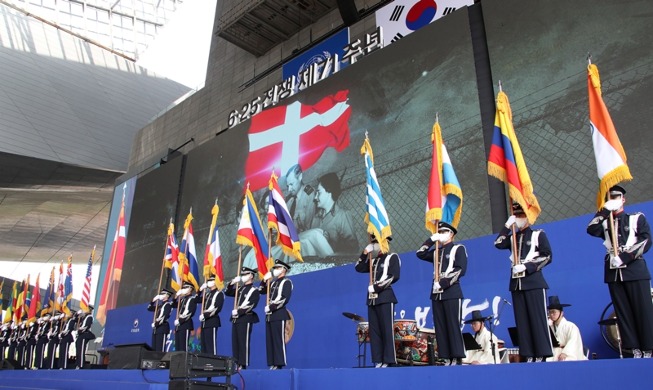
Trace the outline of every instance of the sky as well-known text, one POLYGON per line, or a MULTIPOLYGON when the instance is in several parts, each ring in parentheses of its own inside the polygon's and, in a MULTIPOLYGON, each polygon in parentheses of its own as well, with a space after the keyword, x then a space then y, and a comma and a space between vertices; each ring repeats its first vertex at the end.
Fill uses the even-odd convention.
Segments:
POLYGON ((175 81, 194 89, 200 89, 204 84, 212 34, 216 4, 216 0, 187 0, 182 3, 155 40, 139 58, 137 64, 175 81))

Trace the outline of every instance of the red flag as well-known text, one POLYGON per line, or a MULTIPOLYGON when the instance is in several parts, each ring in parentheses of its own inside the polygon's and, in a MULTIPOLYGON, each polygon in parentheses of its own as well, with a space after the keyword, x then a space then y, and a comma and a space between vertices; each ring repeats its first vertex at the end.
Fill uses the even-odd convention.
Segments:
POLYGON ((116 306, 118 291, 120 283, 125 250, 126 238, 126 233, 124 217, 125 209, 124 194, 123 197, 118 222, 111 251, 100 298, 100 304, 97 311, 96 317, 100 324, 105 325, 106 317, 107 312, 116 306))
POLYGON ((237 233, 236 242, 238 244, 252 247, 255 252, 259 275, 262 278, 267 272, 270 265, 268 242, 267 243, 266 233, 260 221, 257 207, 252 194, 249 188, 247 188, 240 221, 237 233))
POLYGON ((348 123, 352 108, 347 103, 348 89, 324 98, 314 105, 305 105, 298 101, 286 106, 278 106, 264 111, 252 118, 249 133, 249 155, 245 166, 246 180, 250 182, 250 190, 255 191, 267 186, 270 172, 276 167, 285 172, 294 165, 299 164, 304 171, 317 162, 327 148, 332 147, 341 153, 350 143, 350 134, 348 123))
POLYGON ((41 307, 40 284, 39 282, 40 278, 40 272, 37 276, 35 285, 33 289, 33 293, 31 299, 28 316, 28 321, 32 321, 36 320, 36 316, 40 311, 41 307))
POLYGON ((280 245, 285 254, 303 262, 301 254, 301 244, 299 240, 298 234, 283 195, 278 183, 277 178, 273 171, 269 181, 269 188, 270 192, 268 210, 268 228, 273 229, 277 231, 277 244, 280 245))

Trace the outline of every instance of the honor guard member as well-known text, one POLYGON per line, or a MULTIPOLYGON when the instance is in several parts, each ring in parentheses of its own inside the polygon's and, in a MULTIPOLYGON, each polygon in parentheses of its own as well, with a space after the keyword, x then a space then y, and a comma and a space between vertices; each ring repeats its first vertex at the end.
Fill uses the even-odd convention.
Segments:
POLYGON ((464 321, 465 324, 469 324, 474 332, 474 339, 481 348, 477 350, 466 351, 466 356, 462 363, 475 365, 484 364, 495 364, 499 361, 498 346, 496 336, 489 331, 485 326, 485 321, 491 320, 492 316, 486 317, 483 316, 480 310, 474 310, 472 313, 472 317, 468 320, 464 321))
POLYGON ((436 270, 438 277, 434 278, 430 294, 435 332, 438 349, 438 357, 445 359, 445 365, 452 365, 461 364, 465 354, 465 350, 461 327, 462 304, 463 294, 460 284, 460 278, 465 275, 467 267, 467 254, 464 246, 453 242, 457 230, 447 222, 438 222, 438 232, 427 239, 416 253, 418 258, 431 263, 435 262, 436 253, 438 253, 438 269, 436 270))
POLYGON ((9 344, 9 340, 11 333, 11 322, 5 322, 0 327, 0 360, 4 360, 8 349, 9 344))
POLYGON ((197 304, 194 285, 190 282, 184 281, 181 289, 177 292, 176 296, 179 300, 178 307, 178 313, 177 318, 174 323, 175 325, 175 351, 186 351, 188 346, 188 341, 191 333, 194 329, 193 317, 195 313, 197 304))
POLYGON ((270 291, 269 304, 265 306, 266 322, 266 344, 267 362, 271 370, 275 370, 286 366, 285 329, 286 321, 290 320, 290 315, 286 307, 290 300, 292 294, 293 286, 292 281, 286 277, 286 275, 291 266, 278 259, 276 259, 271 271, 266 274, 260 288, 261 293, 267 294, 267 282, 274 278, 270 285, 270 291))
POLYGON ((224 292, 218 289, 215 282, 215 276, 211 275, 208 279, 206 283, 201 289, 204 293, 202 312, 200 315, 201 327, 201 352, 217 355, 217 337, 218 329, 221 325, 221 321, 219 315, 223 306, 225 298, 224 292))
MULTIPOLYGON (((367 305, 368 309, 370 342, 372 358, 375 368, 384 368, 391 364, 396 364, 396 356, 394 340, 394 305, 398 302, 391 285, 399 281, 401 262, 399 256, 395 253, 383 253, 377 240, 374 235, 370 235, 370 243, 363 251, 355 265, 355 271, 362 273, 369 273, 371 261, 372 277, 372 283, 368 287, 367 305)), ((387 241, 392 241, 390 236, 387 241)))
POLYGON ((39 329, 40 324, 38 320, 32 321, 28 321, 28 330, 26 338, 25 361, 24 368, 33 368, 35 351, 39 329))
POLYGON ((7 358, 12 359, 16 359, 17 341, 18 331, 19 331, 18 327, 14 321, 10 319, 10 333, 8 339, 7 354, 7 358))
POLYGON ((313 218, 316 212, 316 206, 314 200, 314 189, 303 182, 303 171, 299 164, 297 164, 290 168, 286 175, 286 182, 287 188, 286 197, 288 209, 294 223, 298 231, 302 231, 310 229, 312 224, 313 218))
POLYGON ((68 361, 70 344, 73 343, 74 339, 73 334, 72 334, 76 327, 76 317, 73 313, 69 312, 65 314, 62 329, 59 338, 60 338, 59 351, 59 369, 68 369, 68 361))
MULTIPOLYGON (((47 360, 45 358, 46 347, 48 342, 48 334, 50 330, 51 326, 50 317, 51 319, 51 313, 47 312, 41 316, 37 322, 39 323, 39 330, 38 330, 34 356, 34 367, 42 369, 48 368, 47 364, 47 360)), ((48 310, 47 308, 44 310, 48 310)))
POLYGON ((56 350, 59 345, 60 341, 59 335, 62 322, 63 318, 63 314, 59 311, 55 310, 54 315, 50 319, 50 329, 47 334, 48 338, 48 341, 46 349, 46 361, 45 368, 50 369, 56 368, 56 350))
POLYGON ((513 246, 511 229, 514 223, 517 230, 516 237, 516 246, 520 262, 513 266, 509 286, 512 296, 516 326, 518 331, 519 351, 520 355, 527 358, 528 362, 540 362, 552 356, 552 345, 547 323, 546 292, 548 285, 541 270, 552 261, 552 251, 545 233, 542 229, 535 230, 531 228, 523 208, 517 203, 513 203, 512 208, 513 214, 509 218, 500 232, 494 243, 496 248, 504 250, 512 250, 513 246))
POLYGON ((93 323, 93 312, 94 308, 92 305, 88 305, 86 310, 82 310, 78 311, 79 321, 79 325, 77 329, 76 352, 76 369, 79 369, 83 368, 86 353, 89 342, 95 339, 97 337, 91 332, 91 327, 93 323))
POLYGON ((616 185, 609 189, 609 199, 601 210, 597 212, 587 228, 587 234, 601 238, 607 250, 604 268, 604 282, 608 284, 610 295, 614 306, 623 347, 632 350, 634 358, 651 357, 653 349, 653 304, 651 299, 650 274, 643 255, 651 248, 651 230, 643 213, 628 214, 624 210, 626 192, 623 187, 616 185), (611 212, 614 225, 613 230, 609 226, 611 212), (616 246, 613 239, 617 240, 616 246))
POLYGON ((171 314, 173 303, 171 299, 173 292, 167 288, 163 288, 158 295, 157 294, 148 305, 147 310, 156 313, 152 325, 152 347, 154 351, 165 352, 165 344, 170 332, 169 318, 171 314))
POLYGON ((553 349, 553 357, 546 360, 551 361, 564 361, 587 360, 584 351, 583 344, 580 332, 576 325, 564 317, 563 308, 572 305, 566 304, 561 304, 559 300, 558 296, 550 296, 548 307, 549 325, 558 342, 559 346, 553 349))
POLYGON ((18 335, 16 341, 16 359, 21 366, 25 366, 25 361, 26 349, 28 330, 26 322, 26 317, 23 317, 18 330, 18 335))
POLYGON ((225 292, 227 296, 236 296, 236 290, 238 283, 244 284, 238 290, 238 295, 235 307, 232 311, 231 320, 233 324, 232 329, 232 353, 237 363, 239 369, 245 369, 249 364, 250 341, 253 324, 259 322, 259 318, 257 314, 254 310, 258 304, 260 297, 259 289, 253 286, 254 275, 257 271, 247 267, 242 267, 240 274, 233 279, 228 286, 225 292))

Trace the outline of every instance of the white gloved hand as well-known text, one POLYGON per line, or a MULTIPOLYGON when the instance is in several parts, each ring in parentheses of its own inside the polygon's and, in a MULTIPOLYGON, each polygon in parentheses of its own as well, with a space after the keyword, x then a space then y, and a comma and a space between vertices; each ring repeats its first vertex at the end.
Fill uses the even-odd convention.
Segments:
POLYGON ((268 314, 271 312, 269 305, 266 305, 264 309, 265 313, 268 314))
POLYGON ((616 199, 611 199, 606 202, 605 201, 604 208, 605 208, 610 211, 616 211, 620 209, 623 203, 621 197, 616 199))
POLYGON ((204 291, 206 289, 207 285, 208 284, 204 283, 200 286, 199 291, 204 291))
POLYGON ((233 309, 231 315, 232 313, 232 317, 238 317, 238 311, 237 309, 233 309))
POLYGON ((364 250, 364 253, 367 254, 373 251, 374 249, 374 244, 371 244, 371 243, 367 245, 364 250))
POLYGON ((437 233, 435 233, 430 237, 431 241, 433 241, 435 243, 439 241, 440 241, 441 234, 437 233))
POLYGON ((439 282, 434 282, 433 289, 434 291, 438 291, 442 290, 441 286, 439 282))
POLYGON ((200 314, 199 318, 201 322, 204 322, 205 320, 205 318, 203 314, 200 314))
POLYGON ((237 276, 232 279, 231 284, 235 284, 241 282, 242 278, 239 276, 237 276))
POLYGON ((523 264, 516 264, 518 265, 514 265, 512 269, 513 274, 518 274, 525 271, 526 270, 526 266, 523 264))
POLYGON ((616 268, 620 267, 624 264, 620 257, 618 256, 611 255, 610 263, 612 268, 616 268))
POLYGON ((369 285, 368 288, 368 292, 370 293, 374 293, 375 291, 375 290, 373 285, 369 285))
POLYGON ((81 309, 77 311, 77 315, 81 315, 83 312, 81 309))
POLYGON ((177 318, 174 322, 175 327, 179 326, 180 322, 177 318))
POLYGON ((175 297, 179 297, 183 292, 183 289, 180 289, 176 292, 175 297))
POLYGON ((272 276, 271 272, 268 271, 264 276, 263 280, 267 282, 269 280, 273 277, 272 276))
POLYGON ((156 324, 154 323, 151 324, 152 329, 155 329, 156 328, 156 324))
POLYGON ((507 228, 511 228, 511 227, 516 221, 516 217, 513 215, 511 215, 506 222, 504 226, 507 228))

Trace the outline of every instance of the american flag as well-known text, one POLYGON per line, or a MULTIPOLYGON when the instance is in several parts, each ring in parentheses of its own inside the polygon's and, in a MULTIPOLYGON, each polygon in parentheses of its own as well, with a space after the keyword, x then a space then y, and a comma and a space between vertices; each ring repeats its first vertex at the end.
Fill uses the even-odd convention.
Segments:
POLYGON ((82 297, 80 303, 81 308, 86 311, 88 308, 90 297, 91 284, 92 268, 92 264, 95 252, 95 245, 89 258, 88 263, 84 284, 83 288, 82 297))

